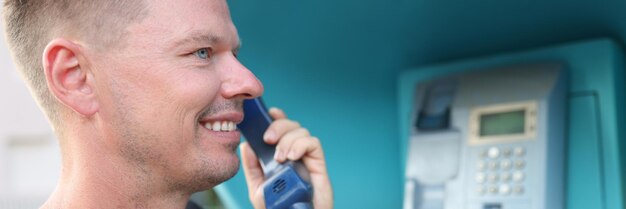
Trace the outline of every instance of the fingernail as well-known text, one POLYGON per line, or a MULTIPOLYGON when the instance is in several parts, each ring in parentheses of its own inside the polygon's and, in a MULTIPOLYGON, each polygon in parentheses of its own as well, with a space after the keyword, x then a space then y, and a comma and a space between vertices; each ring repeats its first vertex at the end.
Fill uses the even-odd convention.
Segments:
POLYGON ((263 137, 265 141, 270 141, 274 140, 275 136, 275 135, 274 131, 270 130, 268 130, 264 135, 264 137, 263 137))
POLYGON ((295 159, 295 152, 291 151, 290 151, 288 155, 288 159, 293 160, 295 159))
POLYGON ((278 161, 280 161, 284 159, 284 153, 282 151, 278 151, 278 149, 275 154, 275 159, 278 161))

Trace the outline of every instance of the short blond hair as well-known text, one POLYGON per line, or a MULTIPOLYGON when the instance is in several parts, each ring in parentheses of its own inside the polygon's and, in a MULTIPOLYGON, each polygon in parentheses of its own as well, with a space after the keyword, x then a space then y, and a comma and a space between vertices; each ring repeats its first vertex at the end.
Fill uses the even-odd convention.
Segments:
POLYGON ((41 60, 44 49, 51 40, 58 37, 75 38, 95 45, 97 49, 102 50, 122 45, 121 41, 125 32, 125 28, 131 23, 141 19, 146 15, 147 7, 142 0, 4 0, 3 9, 7 42, 17 69, 26 81, 33 95, 53 126, 57 126, 60 122, 59 115, 59 104, 47 87, 46 80, 41 60))

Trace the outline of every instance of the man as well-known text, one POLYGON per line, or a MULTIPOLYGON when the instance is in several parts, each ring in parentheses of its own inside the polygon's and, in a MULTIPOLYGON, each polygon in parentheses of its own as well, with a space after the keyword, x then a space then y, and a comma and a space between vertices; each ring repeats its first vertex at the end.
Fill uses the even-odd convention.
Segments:
MULTIPOLYGON (((209 189, 232 177, 240 166, 236 153, 240 135, 234 126, 243 119, 242 100, 262 96, 263 87, 256 77, 238 61, 236 57, 240 43, 225 0, 156 0, 152 1, 96 0, 3 0, 8 42, 18 68, 29 84, 31 91, 51 123, 60 141, 63 167, 57 188, 41 208, 184 208, 191 194, 198 191, 209 189)), ((318 140, 296 122, 289 120, 281 110, 273 109, 269 112, 275 120, 265 134, 266 143, 277 144, 276 159, 280 161, 302 159, 310 172, 314 191, 314 208, 332 208, 333 198, 322 149, 318 140)), ((262 187, 263 175, 256 156, 244 142, 240 147, 250 198, 255 208, 264 208, 262 187)))

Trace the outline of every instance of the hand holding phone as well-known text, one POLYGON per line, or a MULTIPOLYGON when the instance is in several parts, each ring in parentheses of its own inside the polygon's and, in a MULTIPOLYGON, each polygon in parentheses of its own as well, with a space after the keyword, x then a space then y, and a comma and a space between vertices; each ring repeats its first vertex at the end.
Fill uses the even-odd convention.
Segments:
POLYGON ((258 157, 265 176, 265 180, 262 186, 265 200, 266 208, 271 209, 313 209, 312 202, 313 188, 310 182, 310 177, 307 170, 301 161, 287 161, 281 164, 274 160, 275 145, 266 144, 263 138, 265 132, 272 122, 271 118, 261 99, 257 98, 244 101, 244 119, 238 126, 238 127, 258 157))

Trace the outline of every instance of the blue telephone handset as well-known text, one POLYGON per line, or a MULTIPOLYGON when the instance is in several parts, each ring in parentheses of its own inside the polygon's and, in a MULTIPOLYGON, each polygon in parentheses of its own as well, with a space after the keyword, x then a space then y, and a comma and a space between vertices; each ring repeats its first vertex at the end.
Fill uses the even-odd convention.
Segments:
POLYGON ((263 135, 272 121, 262 100, 259 96, 259 98, 244 100, 244 119, 238 126, 238 128, 244 136, 258 157, 264 172, 266 179, 262 186, 263 186, 266 207, 268 209, 312 209, 312 203, 313 189, 310 183, 309 173, 301 161, 288 161, 281 164, 274 160, 275 145, 266 144, 263 139, 263 135))

